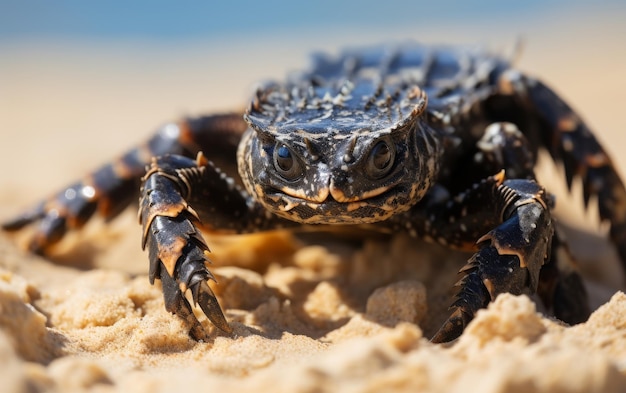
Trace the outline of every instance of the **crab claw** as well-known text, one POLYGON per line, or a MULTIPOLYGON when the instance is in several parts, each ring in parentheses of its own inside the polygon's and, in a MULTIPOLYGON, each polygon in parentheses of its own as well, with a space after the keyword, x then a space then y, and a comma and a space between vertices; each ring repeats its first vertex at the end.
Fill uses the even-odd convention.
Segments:
POLYGON ((142 247, 148 249, 150 262, 149 279, 152 284, 157 277, 161 280, 166 309, 184 320, 189 327, 189 335, 196 340, 206 340, 208 336, 193 312, 193 308, 185 296, 189 289, 194 305, 199 305, 205 315, 219 329, 227 333, 233 332, 226 320, 215 295, 208 285, 208 280, 216 280, 207 268, 209 248, 195 225, 199 220, 196 213, 179 193, 185 183, 177 183, 175 176, 160 168, 156 160, 146 176, 141 192, 139 219, 143 227, 142 247))
POLYGON ((434 336, 431 338, 431 342, 436 343, 443 343, 452 341, 459 337, 463 332, 465 328, 472 318, 469 314, 463 312, 461 308, 457 308, 452 314, 444 323, 434 336))
MULTIPOLYGON (((184 320, 189 327, 189 334, 194 340, 201 341, 209 339, 209 336, 196 317, 190 304, 184 295, 187 288, 179 283, 169 275, 165 269, 161 269, 160 274, 161 278, 166 309, 184 320)), ((191 280, 190 290, 194 303, 198 304, 209 320, 219 329, 227 333, 231 333, 232 329, 227 322, 215 295, 208 285, 206 281, 208 277, 200 274, 194 274, 191 280)))
POLYGON ((226 333, 232 333, 232 327, 227 322, 215 295, 208 285, 206 280, 201 280, 191 286, 192 296, 195 303, 199 305, 209 320, 219 329, 226 333))

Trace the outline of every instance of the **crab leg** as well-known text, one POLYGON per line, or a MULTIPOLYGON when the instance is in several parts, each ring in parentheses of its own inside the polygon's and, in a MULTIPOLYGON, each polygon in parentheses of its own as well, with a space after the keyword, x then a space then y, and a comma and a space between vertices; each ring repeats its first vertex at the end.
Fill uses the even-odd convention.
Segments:
POLYGON ((626 269, 626 190, 610 158, 588 127, 572 109, 548 87, 541 82, 525 76, 511 69, 500 77, 499 93, 517 100, 523 111, 536 114, 539 119, 540 130, 538 143, 546 147, 554 159, 563 163, 568 187, 570 187, 575 176, 581 177, 585 204, 586 206, 591 196, 596 195, 600 218, 610 222, 610 236, 618 251, 622 264, 626 269))
POLYGON ((149 276, 151 284, 157 277, 162 280, 166 309, 186 321, 190 329, 190 335, 197 340, 206 339, 206 333, 194 315, 184 294, 190 289, 194 303, 198 304, 210 321, 221 330, 228 333, 232 330, 226 321, 217 299, 207 284, 207 280, 215 280, 207 268, 209 248, 196 227, 200 225, 210 230, 241 233, 272 228, 277 226, 281 220, 266 213, 262 206, 252 201, 248 195, 235 184, 200 153, 196 161, 182 156, 166 156, 154 159, 145 177, 141 191, 139 217, 143 230, 142 247, 148 249, 150 265, 149 276))
POLYGON ((159 129, 146 143, 130 150, 115 160, 97 169, 80 180, 64 188, 46 200, 40 202, 20 215, 1 224, 2 228, 9 231, 18 230, 30 224, 38 223, 29 245, 31 251, 44 254, 50 246, 60 241, 69 230, 79 230, 97 212, 107 220, 114 218, 137 197, 141 177, 152 157, 167 154, 182 154, 193 157, 201 149, 229 154, 234 158, 238 139, 246 127, 240 114, 210 116, 185 120, 178 123, 168 124, 159 129))
POLYGON ((547 307, 552 309, 557 317, 569 323, 585 321, 589 314, 585 290, 566 247, 557 236, 549 211, 553 204, 552 196, 534 182, 533 157, 528 140, 513 123, 494 123, 487 128, 483 137, 477 143, 477 152, 474 158, 483 170, 492 173, 506 167, 506 174, 511 174, 517 179, 505 180, 504 171, 474 184, 470 189, 455 196, 449 196, 446 190, 434 189, 429 196, 405 216, 396 218, 409 232, 454 248, 477 252, 461 271, 465 276, 459 283, 460 291, 453 305, 454 313, 435 337, 433 341, 448 341, 458 337, 478 309, 484 307, 500 293, 538 293, 547 307))
POLYGON ((540 270, 550 253, 550 245, 554 230, 549 208, 550 199, 545 190, 532 180, 505 180, 502 171, 500 174, 489 178, 479 184, 457 199, 454 205, 460 207, 458 218, 461 226, 473 223, 474 227, 479 227, 477 219, 493 217, 485 223, 499 222, 494 228, 478 239, 477 244, 479 249, 461 270, 464 276, 457 284, 460 288, 453 306, 454 312, 433 338, 433 342, 445 342, 457 338, 478 310, 484 307, 500 293, 527 294, 536 292, 538 286, 540 270), (484 206, 472 212, 464 211, 462 206, 484 206))
MULTIPOLYGON (((577 269, 577 265, 556 226, 552 242, 552 248, 551 257, 541 269, 537 293, 548 310, 552 310, 556 317, 568 323, 579 323, 585 321, 590 314, 589 305, 586 292, 577 269)), ((501 122, 492 124, 487 128, 483 137, 476 143, 479 151, 475 158, 484 170, 494 173, 501 168, 506 168, 507 177, 514 178, 535 179, 533 167, 534 157, 528 140, 514 124, 501 122)))

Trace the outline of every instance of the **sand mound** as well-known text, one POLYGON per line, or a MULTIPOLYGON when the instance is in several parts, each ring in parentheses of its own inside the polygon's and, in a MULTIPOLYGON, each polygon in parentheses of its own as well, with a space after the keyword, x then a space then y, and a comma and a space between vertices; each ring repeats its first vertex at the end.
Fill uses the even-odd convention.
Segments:
POLYGON ((288 234, 278 233, 233 239, 215 239, 215 253, 229 254, 229 250, 253 249, 267 258, 255 264, 243 256, 238 265, 213 268, 220 284, 215 287, 235 332, 227 337, 203 321, 213 340, 202 344, 189 339, 180 321, 165 312, 159 286, 151 287, 146 276, 101 268, 83 271, 56 266, 24 254, 2 238, 4 260, 18 261, 27 278, 4 267, 0 272, 0 374, 12 392, 34 387, 60 391, 83 390, 148 392, 193 389, 202 385, 218 390, 294 392, 299 391, 467 391, 468 385, 480 392, 619 392, 626 383, 626 295, 618 292, 585 323, 571 328, 540 315, 530 298, 503 295, 475 318, 459 341, 450 347, 429 344, 418 324, 429 334, 446 315, 445 305, 457 263, 462 256, 405 238, 370 240, 352 250, 345 247, 306 245, 288 234), (44 277, 36 271, 43 265, 49 265, 44 277), (60 281, 49 278, 56 274, 66 277, 60 281))

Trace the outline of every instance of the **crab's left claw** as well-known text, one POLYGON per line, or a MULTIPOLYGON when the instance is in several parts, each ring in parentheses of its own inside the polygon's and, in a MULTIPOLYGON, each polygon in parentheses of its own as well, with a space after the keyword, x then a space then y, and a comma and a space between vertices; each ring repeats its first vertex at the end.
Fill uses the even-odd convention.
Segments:
POLYGON ((453 313, 433 338, 433 342, 447 342, 455 339, 460 335, 479 309, 484 308, 501 293, 530 294, 537 292, 540 271, 551 251, 551 243, 554 232, 553 222, 549 208, 550 198, 542 187, 533 181, 522 179, 514 179, 494 184, 492 191, 492 205, 496 207, 503 220, 500 224, 478 240, 479 251, 472 256, 460 271, 464 276, 457 284, 460 289, 452 306, 453 313))

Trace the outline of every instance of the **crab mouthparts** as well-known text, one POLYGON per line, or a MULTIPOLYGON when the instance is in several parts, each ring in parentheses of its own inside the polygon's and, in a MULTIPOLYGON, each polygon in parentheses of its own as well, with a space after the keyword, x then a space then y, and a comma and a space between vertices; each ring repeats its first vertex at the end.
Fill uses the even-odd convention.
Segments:
POLYGON ((285 187, 281 188, 281 192, 291 197, 297 198, 310 203, 321 204, 333 201, 341 203, 351 203, 373 198, 382 194, 389 190, 389 186, 380 187, 352 196, 347 196, 342 189, 332 186, 321 188, 315 195, 308 194, 302 189, 296 189, 285 187))

